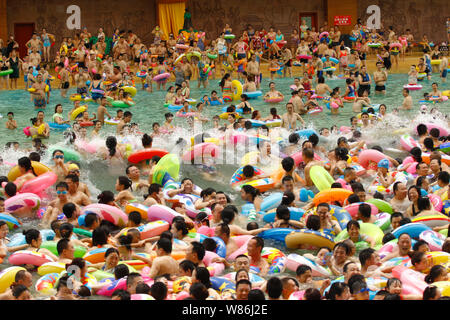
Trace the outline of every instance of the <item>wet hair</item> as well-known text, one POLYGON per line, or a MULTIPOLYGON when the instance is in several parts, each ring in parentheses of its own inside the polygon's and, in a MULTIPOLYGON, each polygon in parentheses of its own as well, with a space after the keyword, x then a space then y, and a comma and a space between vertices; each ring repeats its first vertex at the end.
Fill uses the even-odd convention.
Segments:
POLYGON ((109 156, 112 157, 116 154, 117 139, 113 136, 108 136, 105 143, 109 151, 109 156))
POLYGON ((195 241, 191 243, 192 247, 192 252, 196 253, 198 260, 202 261, 205 255, 205 249, 203 245, 199 242, 195 241))
POLYGON ((66 218, 71 219, 73 216, 76 210, 76 205, 73 203, 69 202, 64 205, 62 209, 63 212, 66 217, 66 218))
POLYGON ((94 229, 92 233, 92 246, 98 246, 98 245, 102 246, 106 244, 107 244, 108 236, 108 234, 103 227, 99 227, 95 229, 94 229))
POLYGON ((128 214, 128 220, 132 221, 135 225, 140 225, 142 221, 142 218, 140 213, 136 211, 133 211, 128 214))
POLYGON ((118 179, 119 184, 124 186, 124 190, 130 189, 132 192, 132 182, 128 177, 124 176, 119 176, 118 179))
POLYGON ((293 158, 291 157, 285 157, 281 162, 282 168, 287 172, 291 171, 294 167, 295 166, 295 162, 293 158))
POLYGON ((187 235, 189 232, 186 223, 183 221, 177 221, 172 223, 174 224, 176 229, 181 231, 183 236, 187 235))
POLYGON ((434 265, 430 270, 429 274, 426 277, 425 275, 425 279, 424 279, 426 283, 430 284, 436 281, 436 280, 440 275, 446 271, 446 269, 441 265, 434 265))
POLYGON ((172 252, 172 242, 170 240, 163 238, 164 239, 159 239, 157 242, 157 248, 159 249, 163 249, 164 251, 165 252, 169 254, 172 252))
POLYGON ((360 202, 360 199, 358 195, 354 193, 350 195, 347 199, 347 201, 349 204, 356 203, 360 202))
POLYGON ((301 264, 297 267, 296 271, 296 275, 299 276, 303 275, 305 273, 309 270, 310 271, 312 271, 311 267, 308 266, 303 264, 301 264))
POLYGON ((107 204, 114 200, 115 199, 114 195, 111 191, 105 190, 107 191, 102 191, 97 197, 99 204, 107 204))
POLYGON ((62 238, 68 239, 72 236, 74 227, 73 226, 71 223, 65 222, 59 226, 59 231, 62 238))
POLYGON ((98 215, 92 212, 90 212, 85 215, 84 223, 86 227, 90 228, 93 224, 95 222, 99 220, 98 215))
POLYGON ((326 299, 329 300, 336 300, 336 297, 342 295, 349 286, 346 283, 342 282, 336 282, 332 284, 327 294, 326 295, 326 299))
POLYGON ((21 167, 22 167, 27 171, 31 170, 34 175, 37 176, 36 172, 35 172, 31 162, 30 158, 26 157, 23 157, 18 160, 18 166, 21 167))
POLYGON ((371 208, 369 204, 365 203, 361 203, 358 208, 358 210, 362 217, 366 218, 370 218, 371 216, 371 208))
POLYGON ((57 247, 57 252, 59 257, 62 254, 63 250, 67 249, 69 245, 70 241, 69 239, 63 238, 64 239, 59 240, 56 247, 57 247))
POLYGON ((215 252, 216 248, 217 248, 217 244, 215 240, 211 238, 206 238, 202 243, 202 244, 207 252, 208 251, 215 252))
POLYGON ((195 272, 196 270, 196 279, 200 281, 206 288, 210 288, 212 285, 210 279, 210 274, 207 268, 203 267, 196 267, 195 272))
POLYGON ((273 299, 277 299, 281 296, 283 288, 283 285, 281 279, 277 277, 271 277, 267 282, 267 292, 269 297, 273 299))
POLYGON ((12 197, 16 195, 17 193, 17 187, 15 183, 13 182, 9 182, 5 184, 4 191, 7 196, 12 197))
POLYGON ((188 260, 184 260, 179 263, 179 265, 180 269, 186 272, 188 271, 193 272, 196 266, 195 265, 192 261, 188 260))
MULTIPOLYGON (((114 269, 114 276, 116 280, 126 277, 129 277, 130 273, 128 266, 124 264, 118 264, 114 269)), ((105 255, 106 257, 106 254, 105 255)))
POLYGON ((428 286, 424 289, 423 294, 423 300, 431 300, 435 298, 438 293, 438 289, 439 290, 436 286, 428 286))
POLYGON ((259 289, 253 289, 251 290, 250 290, 248 295, 247 300, 251 301, 252 300, 266 300, 265 297, 265 296, 263 291, 259 289))
POLYGON ((251 222, 249 222, 246 227, 247 231, 255 230, 259 228, 259 226, 257 222, 253 221, 251 222))
POLYGON ((321 295, 320 291, 316 288, 309 288, 305 290, 304 296, 304 300, 321 300, 321 295))
POLYGON ((337 248, 341 247, 345 250, 346 254, 346 255, 350 255, 351 253, 351 249, 348 244, 347 244, 343 242, 341 242, 337 243, 334 247, 333 250, 334 252, 337 248))
POLYGON ((147 134, 144 134, 142 138, 142 144, 144 147, 149 146, 151 146, 153 141, 153 138, 147 134))
POLYGON ((36 229, 31 229, 24 231, 21 233, 25 236, 25 240, 27 244, 31 244, 33 240, 38 240, 40 233, 40 231, 36 229))
POLYGON ((207 297, 208 299, 209 293, 207 289, 203 283, 198 282, 196 283, 195 283, 190 286, 189 293, 194 299, 195 300, 206 300, 207 297))
POLYGON ((242 185, 242 190, 244 190, 244 192, 251 195, 253 201, 260 193, 257 189, 252 186, 248 185, 244 185, 243 187, 242 185))
POLYGON ((153 284, 150 289, 150 293, 155 300, 165 300, 167 296, 168 290, 167 286, 162 282, 158 281, 153 284))
POLYGON ((311 229, 316 231, 320 230, 320 217, 317 215, 309 215, 306 222, 306 227, 307 229, 311 229))
POLYGON ((276 210, 276 216, 277 218, 282 220, 289 221, 290 217, 290 213, 289 209, 286 205, 282 204, 278 206, 276 210))
POLYGON ((149 285, 145 283, 138 283, 135 288, 136 294, 150 294, 150 290, 151 290, 149 285))

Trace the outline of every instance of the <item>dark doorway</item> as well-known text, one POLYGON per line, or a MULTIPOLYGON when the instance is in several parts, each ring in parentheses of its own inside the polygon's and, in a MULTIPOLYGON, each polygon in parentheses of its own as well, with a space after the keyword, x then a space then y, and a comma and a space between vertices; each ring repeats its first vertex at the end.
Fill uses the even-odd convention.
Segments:
POLYGON ((25 57, 28 53, 27 51, 28 49, 25 45, 32 37, 33 33, 35 30, 35 24, 33 23, 15 23, 14 26, 14 35, 15 39, 19 45, 19 50, 20 56, 21 58, 25 57))

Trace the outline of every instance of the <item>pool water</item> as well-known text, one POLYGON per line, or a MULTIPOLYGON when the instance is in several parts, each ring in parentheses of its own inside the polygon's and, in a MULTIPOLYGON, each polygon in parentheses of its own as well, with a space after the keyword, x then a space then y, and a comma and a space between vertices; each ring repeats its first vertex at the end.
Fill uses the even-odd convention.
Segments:
MULTIPOLYGON (((399 116, 391 116, 388 121, 377 124, 374 128, 363 131, 363 137, 369 145, 379 145, 390 150, 385 153, 394 157, 407 155, 400 150, 399 135, 393 133, 397 128, 412 127, 411 121, 433 121, 432 115, 418 115, 419 101, 423 99, 423 93, 431 91, 431 83, 437 82, 441 91, 449 90, 449 85, 441 82, 438 74, 434 74, 431 81, 420 81, 424 89, 410 92, 414 102, 414 108, 410 111, 400 111, 399 116)), ((29 94, 26 90, 0 91, 0 113, 3 117, 0 127, 0 146, 10 141, 20 142, 20 148, 31 148, 31 139, 26 137, 21 130, 25 127, 31 125, 30 118, 37 116, 29 94), (7 130, 5 125, 8 111, 13 111, 19 128, 15 131, 7 130)), ((169 111, 163 106, 166 92, 162 90, 152 93, 140 90, 134 98, 136 105, 129 109, 133 114, 132 122, 139 123, 139 131, 149 133, 154 122, 164 123, 164 114, 169 111)), ((114 192, 115 181, 119 175, 125 175, 125 167, 113 168, 97 158, 90 156, 81 163, 82 174, 81 180, 87 184, 91 191, 93 201, 97 201, 96 197, 102 190, 110 190, 114 192)), ((179 177, 192 177, 195 183, 204 188, 208 186, 224 191, 230 195, 234 203, 239 206, 243 204, 238 193, 231 188, 229 184, 232 173, 240 166, 238 161, 235 165, 224 164, 216 166, 220 175, 212 179, 199 174, 195 166, 182 164, 179 177)), ((409 77, 405 74, 394 74, 389 76, 386 86, 386 95, 374 95, 374 85, 372 85, 371 103, 385 103, 389 114, 393 109, 400 106, 403 100, 402 89, 409 77)), ((350 117, 354 116, 351 103, 345 103, 345 108, 339 110, 339 115, 331 115, 330 111, 324 107, 324 112, 314 115, 303 115, 308 127, 318 130, 323 127, 350 125, 350 117)), ((293 78, 274 79, 277 89, 285 95, 284 103, 276 104, 265 103, 261 98, 249 101, 252 106, 261 111, 263 117, 269 115, 270 108, 276 107, 280 115, 285 113, 285 103, 291 98, 289 86, 293 84, 293 78)), ((172 151, 176 140, 180 137, 187 139, 193 135, 188 129, 186 118, 174 117, 174 125, 184 127, 170 139, 154 139, 154 147, 160 147, 172 151)), ((54 89, 48 106, 45 111, 45 119, 49 123, 54 112, 54 106, 60 102, 63 106, 65 119, 73 104, 68 98, 62 98, 58 90, 54 89)), ((197 81, 191 83, 191 98, 199 100, 205 94, 210 95, 211 89, 220 92, 218 79, 210 81, 208 89, 197 89, 197 81)), ((5 161, 16 163, 18 158, 26 155, 30 152, 16 152, 2 149, 2 156, 5 161)), ((42 141, 48 146, 55 144, 64 144, 62 133, 52 130, 49 140, 42 141)), ((436 108, 444 115, 448 115, 450 110, 450 101, 437 104, 428 104, 428 108, 436 108)), ((340 87, 341 93, 345 92, 345 80, 337 78, 325 81, 331 88, 340 87)), ((208 106, 204 113, 209 118, 222 113, 223 106, 208 106)), ((115 134, 116 127, 105 124, 101 131, 102 139, 115 134)), ((38 225, 38 219, 28 219, 15 233, 38 225)), ((266 246, 274 246, 288 253, 283 243, 266 239, 266 246)), ((326 149, 335 148, 336 135, 325 140, 326 149)), ((128 137, 126 141, 140 147, 140 137, 128 137)), ((261 87, 263 93, 268 91, 270 79, 263 79, 261 87)), ((0 168, 0 175, 7 175, 10 168, 4 164, 0 168)), ((244 228, 246 224, 246 217, 240 216, 236 222, 244 228)), ((434 120, 448 128, 448 121, 441 117, 434 120)), ((96 112, 97 105, 89 103, 89 113, 96 112)), ((117 113, 115 108, 108 108, 108 112, 113 116, 117 113)), ((41 161, 46 164, 51 164, 49 155, 41 161)), ((205 130, 212 127, 212 120, 205 125, 205 130)), ((75 89, 70 89, 68 95, 75 93, 75 89)), ((261 217, 257 222, 263 226, 261 217)), ((88 138, 92 129, 88 127, 88 138)), ((289 270, 285 274, 292 274, 289 270)), ((139 196, 138 200, 144 199, 139 196)))

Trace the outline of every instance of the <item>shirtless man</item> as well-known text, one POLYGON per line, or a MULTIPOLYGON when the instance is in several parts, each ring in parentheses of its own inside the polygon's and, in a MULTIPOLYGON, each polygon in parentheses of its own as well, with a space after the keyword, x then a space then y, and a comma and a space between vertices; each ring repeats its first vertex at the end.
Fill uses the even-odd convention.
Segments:
POLYGON ((130 165, 126 170, 127 177, 132 181, 132 188, 133 190, 137 190, 142 189, 142 188, 147 189, 149 185, 148 185, 147 181, 140 179, 140 172, 139 168, 133 165, 130 165))
POLYGON ((253 237, 248 243, 247 247, 248 255, 250 258, 250 265, 255 267, 259 269, 258 275, 263 276, 267 275, 269 269, 269 265, 266 260, 261 257, 261 253, 264 246, 264 241, 262 238, 258 237, 253 237))
POLYGON ((17 123, 15 119, 14 118, 14 113, 12 112, 8 112, 7 117, 8 115, 8 120, 7 120, 5 125, 7 129, 8 129, 12 130, 17 129, 17 123))
POLYGON ((29 56, 30 65, 36 67, 40 64, 41 60, 41 56, 38 51, 37 49, 32 49, 32 50, 29 56))
POLYGON ((86 95, 88 92, 88 87, 86 83, 90 79, 89 75, 84 68, 80 68, 79 71, 79 73, 75 75, 75 80, 77 89, 77 93, 82 95, 86 95))
POLYGON ((314 153, 313 149, 304 149, 302 153, 303 159, 303 161, 306 165, 304 169, 304 171, 306 186, 313 186, 313 184, 312 180, 310 176, 310 169, 314 166, 321 166, 323 167, 324 165, 322 161, 318 161, 314 159, 314 153))
POLYGON ((280 98, 284 99, 284 95, 275 88, 275 84, 274 82, 270 82, 269 85, 269 89, 270 89, 263 97, 263 99, 274 98, 280 98))
POLYGON ((188 61, 186 57, 186 56, 182 58, 183 65, 182 63, 182 69, 184 73, 184 77, 186 81, 190 81, 192 76, 193 76, 194 70, 192 66, 188 61))
POLYGON ((231 233, 230 229, 228 225, 224 223, 221 223, 215 227, 215 236, 221 238, 224 242, 226 246, 226 255, 227 257, 237 250, 239 247, 235 241, 235 240, 230 237, 230 233, 231 233))
POLYGON ((28 52, 32 51, 33 52, 39 52, 43 45, 42 41, 38 38, 36 33, 33 33, 32 38, 24 45, 29 48, 29 50, 28 52))
MULTIPOLYGON (((77 164, 72 163, 68 165, 69 175, 75 174, 76 175, 79 177, 80 177, 80 170, 77 164)), ((86 184, 82 182, 79 182, 78 185, 78 191, 82 192, 90 199, 91 194, 86 184)))
POLYGON ((68 195, 68 187, 67 183, 62 181, 57 184, 56 187, 57 198, 50 202, 45 213, 44 213, 41 224, 42 226, 47 227, 53 221, 57 219, 57 216, 63 212, 63 207, 65 204, 70 202, 68 195))
POLYGON ((31 88, 35 88, 35 91, 30 93, 32 94, 35 107, 35 109, 42 109, 46 107, 46 106, 49 102, 50 95, 49 91, 45 90, 47 86, 43 80, 43 76, 39 73, 36 79, 37 82, 33 84, 31 88))
POLYGON ((50 132, 50 128, 48 124, 47 122, 46 124, 44 117, 44 113, 43 111, 39 111, 37 114, 37 124, 36 124, 38 127, 42 125, 44 125, 45 128, 43 132, 38 136, 41 136, 43 138, 49 138, 50 132))
POLYGON ((400 109, 406 110, 410 110, 411 109, 413 105, 413 101, 411 96, 409 94, 409 89, 404 88, 402 91, 404 98, 402 105, 401 104, 400 109))
POLYGON ((103 127, 104 124, 105 114, 111 119, 112 117, 108 112, 106 107, 107 103, 107 99, 105 96, 101 98, 100 104, 97 110, 97 118, 101 123, 103 127))
POLYGON ((298 113, 294 112, 294 107, 293 103, 288 103, 287 102, 286 107, 287 112, 281 116, 282 124, 281 122, 281 127, 282 127, 289 130, 295 130, 297 127, 297 120, 301 122, 303 126, 304 124, 305 126, 305 122, 302 118, 298 113))
POLYGON ((130 123, 132 118, 132 113, 129 111, 125 111, 124 114, 123 118, 117 126, 116 133, 119 135, 123 133, 124 126, 130 123))
POLYGON ((67 183, 68 187, 68 196, 72 202, 80 206, 86 206, 90 204, 91 204, 91 202, 87 195, 82 192, 78 190, 79 184, 79 177, 74 174, 70 174, 66 176, 65 181, 67 183))
POLYGON ((104 55, 107 47, 103 37, 99 37, 97 42, 94 47, 98 54, 104 55))
POLYGON ((120 54, 125 55, 127 54, 129 50, 129 46, 124 38, 120 38, 118 43, 114 47, 114 60, 117 60, 120 54))
POLYGON ((177 261, 171 257, 172 247, 172 242, 168 239, 164 238, 157 241, 156 250, 157 257, 153 259, 151 263, 151 267, 150 272, 148 276, 154 278, 157 276, 167 274, 177 274, 179 270, 179 266, 177 261))
POLYGON ((299 95, 299 91, 293 91, 292 94, 291 102, 294 106, 294 112, 296 112, 300 115, 306 114, 307 112, 307 110, 303 102, 303 101, 299 95))
POLYGON ((383 67, 383 63, 379 61, 376 63, 377 71, 374 72, 373 78, 374 76, 375 88, 375 92, 384 94, 386 93, 385 89, 385 84, 387 80, 388 75, 387 71, 382 69, 383 67))
POLYGON ((51 167, 52 171, 58 176, 58 182, 60 182, 64 181, 69 172, 67 167, 64 163, 64 155, 63 151, 59 150, 54 150, 52 156, 55 165, 51 167))
POLYGON ((107 76, 107 80, 112 82, 113 83, 117 84, 118 82, 122 80, 122 75, 120 71, 120 67, 118 66, 114 66, 113 69, 113 73, 107 76))
POLYGON ((74 254, 75 250, 73 245, 70 240, 66 239, 62 239, 58 241, 57 246, 58 258, 57 262, 63 263, 66 264, 70 264, 74 258, 74 254))
POLYGON ((250 60, 247 65, 247 74, 255 77, 255 82, 257 90, 258 89, 260 88, 260 73, 261 73, 260 69, 260 65, 256 60, 256 55, 253 54, 250 59, 250 60))
POLYGON ((408 234, 404 233, 398 237, 398 241, 397 245, 392 252, 385 256, 380 262, 384 262, 397 257, 407 257, 409 252, 411 251, 411 238, 408 234))

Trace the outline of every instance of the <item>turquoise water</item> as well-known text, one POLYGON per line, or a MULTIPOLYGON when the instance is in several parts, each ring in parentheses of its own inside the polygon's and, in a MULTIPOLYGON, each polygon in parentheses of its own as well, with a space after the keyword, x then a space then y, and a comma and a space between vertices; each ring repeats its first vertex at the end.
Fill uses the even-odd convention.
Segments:
MULTIPOLYGON (((412 127, 411 121, 428 121, 434 118, 430 115, 421 115, 414 120, 418 116, 419 102, 423 97, 423 92, 431 92, 431 82, 437 82, 441 91, 449 90, 450 85, 442 83, 436 73, 431 81, 420 81, 424 89, 410 92, 414 102, 414 109, 410 111, 400 111, 400 115, 390 117, 388 121, 379 124, 372 129, 363 132, 363 138, 371 145, 378 144, 385 148, 390 148, 386 153, 395 157, 405 155, 400 149, 398 134, 392 134, 395 130, 404 127, 412 127)), ((29 119, 36 115, 29 93, 22 90, 0 92, 0 114, 4 116, 0 121, 0 143, 1 149, 8 141, 16 141, 20 143, 20 149, 31 148, 31 139, 26 137, 21 129, 30 125, 29 119), (6 115, 9 111, 13 111, 18 124, 19 129, 13 131, 5 129, 6 115)), ((129 109, 133 114, 132 122, 138 122, 140 132, 151 133, 151 124, 158 121, 162 126, 164 119, 164 113, 169 112, 163 106, 166 91, 161 91, 150 93, 141 90, 134 98, 136 105, 129 109)), ((104 190, 114 191, 115 180, 120 175, 124 175, 125 166, 117 168, 109 168, 105 162, 94 157, 90 157, 81 161, 82 181, 88 184, 95 202, 99 193, 104 190)), ((204 188, 210 186, 218 190, 222 190, 230 194, 236 205, 242 204, 239 195, 228 186, 231 175, 239 167, 239 163, 232 165, 218 165, 217 168, 220 173, 220 177, 206 180, 193 165, 182 165, 180 177, 188 176, 194 179, 195 183, 204 188)), ((400 106, 403 100, 401 92, 403 86, 407 81, 407 75, 397 74, 390 75, 386 87, 387 95, 374 95, 374 86, 372 86, 371 103, 386 103, 389 113, 394 108, 400 106)), ((317 115, 303 115, 308 127, 314 127, 317 131, 323 127, 350 125, 349 119, 354 115, 351 103, 346 103, 344 109, 340 109, 340 114, 335 116, 330 114, 328 109, 317 115)), ((174 124, 185 128, 176 135, 166 140, 155 139, 153 147, 162 147, 171 152, 178 137, 188 138, 192 136, 192 132, 187 131, 186 118, 180 118, 174 117, 174 124)), ((45 112, 46 121, 51 122, 55 104, 62 103, 65 118, 72 107, 72 102, 67 98, 62 98, 58 90, 53 90, 50 103, 45 112)), ((262 116, 267 116, 271 107, 277 107, 279 115, 285 112, 284 103, 276 104, 267 104, 262 99, 250 100, 251 105, 262 112, 262 116)), ((210 94, 211 90, 219 90, 218 84, 219 80, 211 80, 208 89, 196 89, 197 81, 192 81, 191 97, 198 100, 205 94, 210 94)), ((275 79, 277 89, 285 95, 285 103, 290 99, 290 87, 293 83, 293 79, 275 79)), ((10 150, 1 152, 4 160, 14 163, 22 156, 26 155, 30 152, 13 152, 10 150)), ((49 139, 43 142, 48 146, 55 144, 62 144, 64 139, 61 132, 52 131, 49 139)), ((450 102, 428 105, 429 110, 434 106, 444 115, 448 115, 450 110, 450 102)), ((223 106, 210 106, 206 108, 205 115, 211 119, 214 115, 222 113, 223 106)), ((341 93, 345 92, 345 81, 340 79, 326 80, 330 88, 341 87, 341 93)), ((105 125, 101 135, 104 140, 110 134, 115 135, 115 126, 105 125)), ((327 150, 334 148, 337 135, 322 141, 327 150)), ((18 231, 37 225, 38 221, 30 218, 18 231)), ((265 245, 277 247, 286 251, 283 244, 268 240, 265 245)), ((127 141, 140 148, 140 138, 134 137, 128 137, 127 141)), ((270 79, 263 79, 261 90, 266 93, 270 79)), ((9 166, 0 166, 0 175, 7 175, 9 166)), ((96 112, 97 105, 89 103, 89 113, 96 112)), ((246 223, 246 217, 239 217, 238 223, 243 227, 246 223)), ((437 122, 449 127, 445 120, 438 116, 437 122)), ((109 108, 110 115, 115 115, 117 109, 109 108)), ((42 162, 51 165, 47 156, 42 162)), ((212 127, 212 122, 207 122, 206 128, 212 127)), ((70 89, 68 95, 75 93, 75 89, 70 89)), ((88 138, 92 129, 88 127, 88 138)), ((104 143, 99 139, 99 144, 104 143)), ((284 137, 288 134, 283 133, 284 137)))

